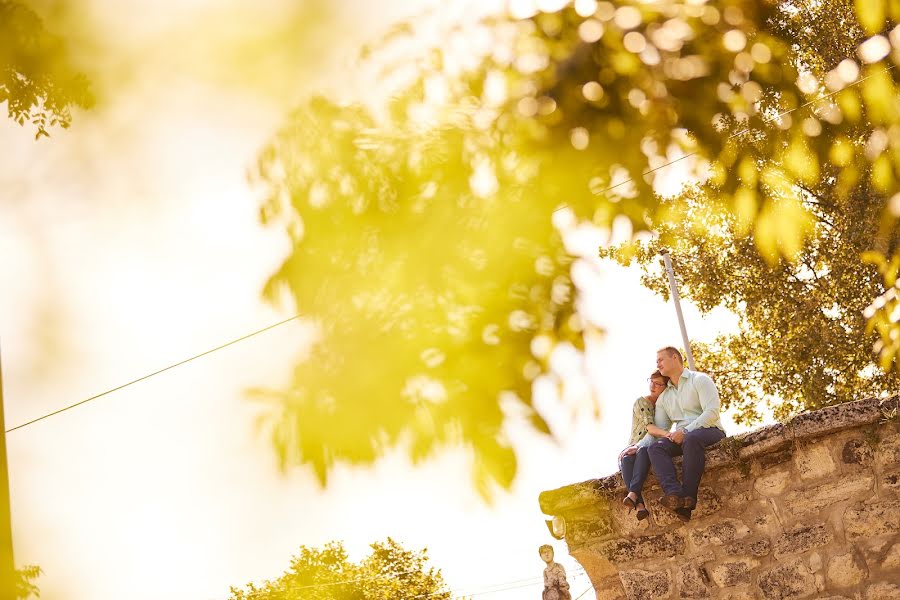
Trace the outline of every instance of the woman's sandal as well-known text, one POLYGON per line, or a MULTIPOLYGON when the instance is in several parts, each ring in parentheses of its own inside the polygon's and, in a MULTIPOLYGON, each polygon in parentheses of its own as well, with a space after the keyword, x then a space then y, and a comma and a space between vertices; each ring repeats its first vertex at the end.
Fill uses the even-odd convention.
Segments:
POLYGON ((647 519, 650 515, 649 511, 643 503, 639 503, 637 506, 639 507, 637 511, 636 516, 637 520, 640 521, 647 519))
POLYGON ((631 495, 634 492, 629 492, 629 494, 625 496, 623 500, 623 504, 628 507, 629 511, 634 509, 637 507, 637 503, 636 498, 632 498, 631 495))

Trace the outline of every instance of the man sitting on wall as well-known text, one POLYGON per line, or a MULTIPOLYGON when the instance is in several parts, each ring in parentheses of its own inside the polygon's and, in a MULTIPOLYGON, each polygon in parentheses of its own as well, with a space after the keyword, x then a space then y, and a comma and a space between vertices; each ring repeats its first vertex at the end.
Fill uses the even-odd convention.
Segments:
POLYGON ((705 448, 726 437, 719 418, 720 402, 717 388, 708 375, 684 368, 682 354, 674 347, 666 347, 657 352, 656 366, 660 373, 669 378, 669 383, 656 402, 656 424, 666 424, 667 431, 674 422, 676 428, 649 446, 648 452, 652 468, 665 494, 661 500, 663 505, 674 512, 682 521, 689 521, 696 505, 699 485, 705 465, 705 448), (683 455, 682 471, 683 484, 678 481, 673 462, 673 456, 683 455))

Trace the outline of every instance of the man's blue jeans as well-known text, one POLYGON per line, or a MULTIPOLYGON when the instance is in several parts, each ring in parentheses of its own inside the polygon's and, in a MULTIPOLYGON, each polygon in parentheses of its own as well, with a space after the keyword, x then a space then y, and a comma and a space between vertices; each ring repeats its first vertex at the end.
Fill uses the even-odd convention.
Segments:
POLYGON ((715 443, 727 436, 722 430, 714 427, 700 428, 685 433, 683 443, 679 445, 665 438, 657 440, 648 449, 648 453, 654 472, 665 494, 689 497, 696 500, 699 486, 705 465, 705 448, 715 443), (682 470, 683 478, 683 484, 679 483, 672 458, 683 454, 682 470))
POLYGON ((634 492, 637 496, 637 503, 643 503, 642 489, 649 472, 650 464, 647 447, 639 447, 636 453, 632 455, 624 456, 620 462, 620 468, 625 486, 627 491, 634 492))

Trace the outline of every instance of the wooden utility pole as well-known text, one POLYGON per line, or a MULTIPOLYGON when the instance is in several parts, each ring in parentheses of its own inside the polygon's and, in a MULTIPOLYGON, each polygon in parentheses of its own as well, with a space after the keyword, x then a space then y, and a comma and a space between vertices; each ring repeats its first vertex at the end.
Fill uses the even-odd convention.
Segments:
POLYGON ((3 395, 2 362, 0 360, 0 598, 11 599, 16 597, 13 546, 11 523, 11 510, 7 455, 3 395))

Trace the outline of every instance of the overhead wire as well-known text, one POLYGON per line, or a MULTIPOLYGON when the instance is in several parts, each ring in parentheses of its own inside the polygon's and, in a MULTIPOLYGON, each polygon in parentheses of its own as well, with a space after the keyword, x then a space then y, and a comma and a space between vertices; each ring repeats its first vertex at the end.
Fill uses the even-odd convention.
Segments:
POLYGON ((90 397, 17 425, 6 430, 6 434, 18 430, 90 402, 175 368, 263 333, 290 322, 300 319, 302 315, 298 314, 263 328, 247 334, 173 364, 90 397))

